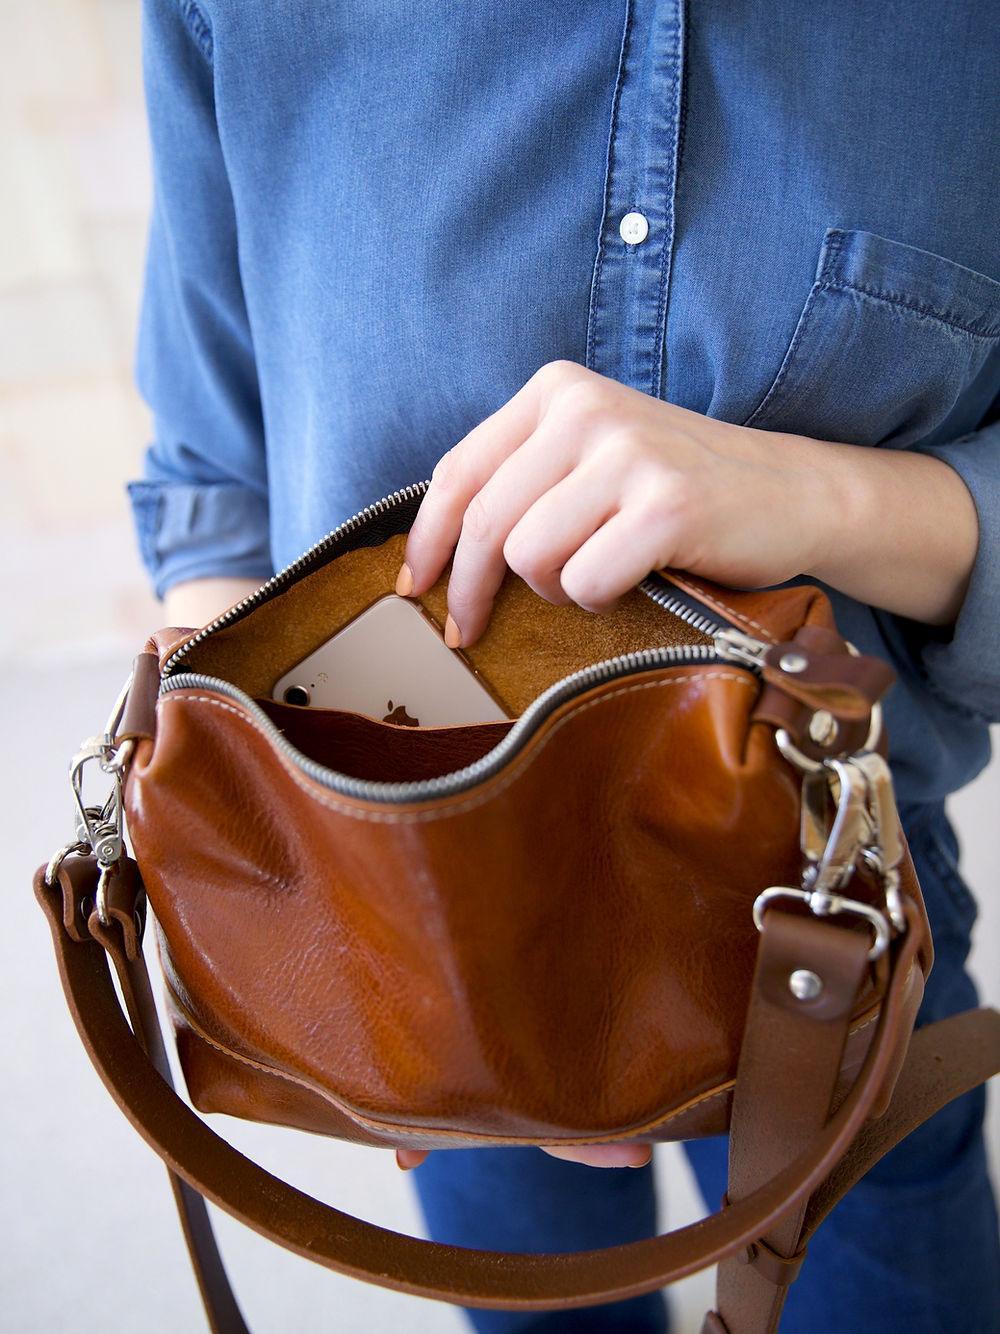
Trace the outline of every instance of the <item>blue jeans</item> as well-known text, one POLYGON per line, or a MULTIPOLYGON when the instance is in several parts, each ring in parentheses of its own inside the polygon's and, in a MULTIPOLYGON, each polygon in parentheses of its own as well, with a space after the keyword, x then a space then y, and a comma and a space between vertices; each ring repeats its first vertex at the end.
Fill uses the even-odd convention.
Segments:
MULTIPOLYGON (((782 1323, 782 1334, 950 1334, 957 1329, 992 1334, 1000 1330, 1000 1256, 995 1205, 988 1178, 983 1137, 984 1089, 979 1089, 953 1102, 885 1157, 832 1212, 814 1236, 800 1277, 790 1290, 782 1323)), ((490 1249, 551 1252, 603 1247, 647 1237, 655 1231, 656 1207, 652 1169, 595 1169, 556 1160, 534 1149, 436 1151, 413 1175, 430 1234, 437 1240, 490 1249)), ((976 909, 957 868, 958 845, 941 807, 934 805, 904 820, 934 933, 936 957, 917 1023, 927 1023, 977 1005, 976 991, 964 968, 976 909)), ((577 1312, 468 1312, 472 1327, 483 1334, 547 1331, 575 1334, 664 1334, 670 1323, 662 1292, 577 1312)), ((689 1142, 685 1147, 707 1207, 715 1209, 725 1189, 727 1143, 723 1138, 689 1142)))

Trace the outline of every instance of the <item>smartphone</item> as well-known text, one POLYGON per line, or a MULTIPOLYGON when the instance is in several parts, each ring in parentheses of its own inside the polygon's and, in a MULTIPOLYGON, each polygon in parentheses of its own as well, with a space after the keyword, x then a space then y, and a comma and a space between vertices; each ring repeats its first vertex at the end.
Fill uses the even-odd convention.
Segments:
POLYGON ((505 720, 509 717, 460 653, 447 647, 435 625, 413 601, 391 594, 374 603, 321 646, 289 670, 273 687, 273 698, 291 704, 354 711, 401 726, 440 726, 505 720))

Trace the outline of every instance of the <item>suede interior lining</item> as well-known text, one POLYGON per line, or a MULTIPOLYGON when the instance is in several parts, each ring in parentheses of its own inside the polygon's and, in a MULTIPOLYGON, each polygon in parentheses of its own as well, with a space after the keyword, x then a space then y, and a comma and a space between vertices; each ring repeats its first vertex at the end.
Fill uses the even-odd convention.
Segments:
MULTIPOLYGON (((543 690, 560 678, 595 662, 639 649, 710 642, 708 637, 658 606, 637 589, 628 592, 613 611, 598 616, 575 605, 555 606, 542 599, 521 579, 508 573, 500 590, 486 631, 476 643, 462 653, 511 717, 518 717, 543 690)), ((240 620, 211 634, 186 656, 183 670, 205 673, 228 681, 255 697, 269 697, 275 681, 381 597, 392 592, 404 554, 405 535, 397 535, 380 544, 347 552, 317 569, 240 620)), ((418 600, 441 630, 447 613, 447 570, 438 583, 418 600)))

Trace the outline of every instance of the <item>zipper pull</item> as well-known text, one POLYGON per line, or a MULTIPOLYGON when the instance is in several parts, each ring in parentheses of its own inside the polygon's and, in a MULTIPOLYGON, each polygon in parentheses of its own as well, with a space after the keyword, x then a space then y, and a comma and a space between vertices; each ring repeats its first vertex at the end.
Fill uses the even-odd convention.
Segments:
POLYGON ((713 635, 716 653, 724 659, 760 670, 763 665, 763 658, 770 645, 734 628, 725 628, 713 635))

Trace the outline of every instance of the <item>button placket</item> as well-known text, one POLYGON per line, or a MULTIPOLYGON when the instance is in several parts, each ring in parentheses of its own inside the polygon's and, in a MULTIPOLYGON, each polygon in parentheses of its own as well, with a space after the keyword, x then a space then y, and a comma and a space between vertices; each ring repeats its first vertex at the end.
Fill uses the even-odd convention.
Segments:
POLYGON ((658 397, 662 394, 667 297, 672 253, 682 71, 682 5, 676 1, 630 0, 627 7, 609 139, 604 211, 592 283, 587 345, 588 367, 658 397))

